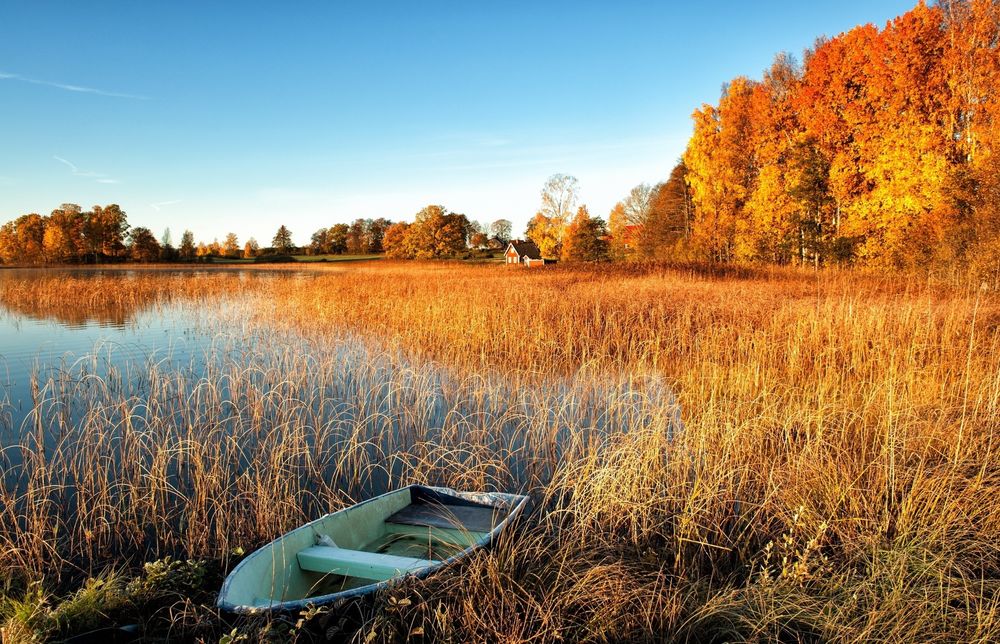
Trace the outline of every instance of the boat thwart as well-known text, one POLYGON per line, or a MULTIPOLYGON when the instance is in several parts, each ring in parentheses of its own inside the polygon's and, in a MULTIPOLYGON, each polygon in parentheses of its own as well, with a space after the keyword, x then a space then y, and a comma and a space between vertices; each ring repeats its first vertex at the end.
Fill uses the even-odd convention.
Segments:
POLYGON ((411 485, 325 516, 285 534, 248 556, 227 577, 218 598, 218 607, 232 612, 295 611, 310 606, 337 605, 347 600, 372 594, 407 576, 423 577, 490 544, 527 504, 527 497, 515 494, 462 492, 443 488, 411 485))

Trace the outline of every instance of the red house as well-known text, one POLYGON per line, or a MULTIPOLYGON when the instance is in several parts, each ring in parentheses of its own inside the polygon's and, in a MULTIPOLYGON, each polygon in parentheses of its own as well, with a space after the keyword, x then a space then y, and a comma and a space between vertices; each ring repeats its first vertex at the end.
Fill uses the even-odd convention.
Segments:
POLYGON ((531 267, 545 264, 545 260, 542 257, 540 251, 535 243, 531 241, 514 240, 509 243, 504 255, 506 264, 510 265, 517 264, 521 264, 531 267))

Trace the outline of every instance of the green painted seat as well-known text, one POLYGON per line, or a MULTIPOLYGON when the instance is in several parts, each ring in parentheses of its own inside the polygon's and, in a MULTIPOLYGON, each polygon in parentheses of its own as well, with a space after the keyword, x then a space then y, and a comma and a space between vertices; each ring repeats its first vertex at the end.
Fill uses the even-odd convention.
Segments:
POLYGON ((434 560, 421 559, 347 549, 322 545, 307 547, 297 553, 298 565, 302 570, 327 574, 334 574, 378 581, 383 581, 440 563, 434 560))

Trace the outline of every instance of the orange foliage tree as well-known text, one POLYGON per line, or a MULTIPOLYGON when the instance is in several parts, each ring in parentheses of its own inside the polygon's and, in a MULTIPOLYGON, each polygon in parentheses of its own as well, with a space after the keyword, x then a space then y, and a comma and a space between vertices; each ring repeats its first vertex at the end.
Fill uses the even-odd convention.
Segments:
POLYGON ((686 251, 709 260, 823 264, 848 261, 886 268, 971 260, 1000 254, 1000 128, 998 87, 1000 83, 1000 5, 993 0, 943 0, 931 5, 922 2, 881 29, 869 24, 828 39, 821 39, 805 54, 801 68, 789 56, 781 54, 759 82, 740 77, 727 84, 717 105, 704 105, 693 113, 694 131, 684 156, 693 209, 686 251))

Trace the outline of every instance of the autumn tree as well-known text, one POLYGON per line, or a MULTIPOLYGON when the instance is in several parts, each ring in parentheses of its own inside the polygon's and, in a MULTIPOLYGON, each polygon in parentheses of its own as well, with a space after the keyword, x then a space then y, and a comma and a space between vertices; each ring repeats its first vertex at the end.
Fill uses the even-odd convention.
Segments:
POLYGON ((349 225, 341 223, 332 226, 327 229, 327 244, 329 253, 338 254, 344 254, 347 250, 347 244, 349 232, 349 225))
POLYGON ((487 245, 489 238, 483 231, 478 231, 473 233, 470 237, 469 243, 472 248, 478 249, 483 248, 487 245))
POLYGON ((608 224, 610 236, 609 255, 616 260, 624 260, 634 258, 636 247, 632 238, 635 227, 628 225, 624 202, 619 200, 610 211, 608 217, 608 224))
POLYGON ((416 214, 414 223, 410 224, 402 223, 389 225, 384 232, 383 245, 387 257, 413 259, 434 259, 454 257, 468 250, 468 241, 469 222, 465 215, 451 212, 439 205, 429 205, 416 214))
POLYGON ((692 224, 691 244, 703 257, 718 261, 727 261, 744 257, 746 253, 746 212, 744 208, 755 178, 752 131, 750 117, 750 101, 755 83, 741 76, 733 80, 725 87, 718 107, 706 105, 694 112, 694 132, 684 157, 692 198, 698 209, 698 216, 692 224))
POLYGON ((990 186, 1000 186, 990 159, 997 144, 999 58, 995 48, 1000 39, 1000 5, 992 0, 942 0, 934 4, 920 3, 882 28, 863 24, 831 39, 820 39, 805 54, 801 68, 790 56, 780 54, 759 82, 739 77, 727 85, 717 105, 705 105, 694 113, 694 132, 684 157, 693 208, 686 245, 704 258, 722 261, 796 262, 814 264, 851 261, 884 268, 975 260, 977 240, 1000 228, 982 223, 996 219, 990 186))
POLYGON ((411 247, 409 236, 410 223, 400 222, 390 225, 386 230, 383 240, 383 244, 386 257, 398 259, 408 259, 413 257, 414 253, 411 247))
POLYGON ((453 257, 467 250, 468 220, 465 215, 449 212, 445 207, 438 205, 429 205, 417 213, 414 223, 409 233, 412 237, 416 258, 428 259, 432 258, 453 257))
POLYGON ((187 260, 194 258, 196 250, 193 233, 189 230, 185 230, 182 235, 179 250, 180 258, 187 260))
POLYGON ((152 262, 158 259, 160 255, 160 246, 154 235, 148 228, 142 227, 135 227, 129 232, 128 243, 128 250, 130 259, 137 262, 152 262))
POLYGON ((366 223, 364 219, 358 218, 352 222, 349 226, 346 238, 346 253, 353 255, 365 254, 366 250, 366 223))
POLYGON ((599 218, 591 217, 586 206, 580 206, 576 214, 566 229, 565 238, 562 249, 561 260, 566 262, 589 261, 597 261, 607 259, 608 255, 607 228, 604 221, 599 218))
POLYGON ((803 220, 800 205, 791 194, 792 181, 790 161, 799 142, 803 137, 794 100, 801 84, 801 67, 789 54, 778 54, 760 82, 754 85, 750 99, 750 126, 752 133, 754 168, 753 179, 745 206, 746 218, 741 256, 743 260, 787 263, 792 260, 794 247, 801 247, 805 236, 801 226, 803 220))
POLYGON ((308 254, 315 255, 325 254, 329 253, 329 229, 324 227, 319 229, 313 233, 310 239, 310 243, 307 249, 308 254))
POLYGON ((563 227, 555 223, 552 219, 539 211, 528 223, 525 234, 528 239, 535 243, 544 258, 556 259, 560 256, 563 232, 563 227))
POLYGON ((852 233, 863 238, 856 253, 869 264, 891 266, 925 263, 933 259, 935 252, 945 244, 954 224, 953 213, 947 206, 944 193, 949 170, 950 141, 948 131, 940 125, 947 117, 944 76, 940 67, 945 40, 944 21, 940 8, 921 4, 891 22, 880 35, 878 57, 872 59, 866 69, 868 102, 874 112, 873 126, 869 132, 859 131, 856 135, 862 142, 862 175, 870 189, 856 204, 850 221, 852 233))
POLYGON ((0 226, 0 263, 14 263, 17 259, 16 234, 14 222, 8 222, 0 226))
POLYGON ((240 256, 240 248, 237 235, 231 232, 226 235, 222 245, 221 253, 224 257, 231 258, 235 258, 240 256))
POLYGON ((259 251, 259 246, 257 242, 254 237, 250 237, 244 246, 243 253, 243 258, 253 258, 257 256, 259 251))
POLYGON ((19 217, 14 222, 13 231, 14 245, 14 261, 20 263, 36 264, 45 262, 44 244, 46 224, 45 219, 36 212, 19 217))
POLYGON ((636 251, 636 243, 642 229, 647 223, 650 214, 654 189, 648 184, 643 183, 634 187, 626 198, 617 204, 609 214, 608 225, 610 236, 609 253, 616 259, 625 259, 633 256, 636 251))
POLYGON ((384 250, 384 236, 385 232, 392 222, 385 218, 377 218, 372 220, 366 220, 365 248, 365 252, 371 254, 382 253, 384 250))
POLYGON ((44 237, 44 253, 47 262, 70 262, 77 261, 86 251, 84 236, 85 219, 80 206, 73 204, 63 204, 59 209, 53 210, 46 222, 44 237))
POLYGON ((538 236, 542 243, 528 235, 538 246, 544 256, 555 257, 559 254, 565 231, 577 202, 579 187, 577 179, 570 175, 556 174, 549 177, 541 192, 541 207, 538 213, 545 219, 533 219, 534 226, 529 222, 529 228, 534 228, 534 234, 538 236))
POLYGON ((687 182, 687 170, 683 162, 679 162, 672 170, 668 180, 655 186, 650 197, 648 213, 645 220, 634 236, 637 255, 647 259, 682 259, 686 251, 685 244, 690 237, 694 213, 694 208, 687 182))
POLYGON ((286 226, 281 225, 277 231, 272 241, 272 247, 277 254, 290 254, 294 248, 290 232, 286 226))
POLYGON ((1000 76, 1000 58, 996 54, 996 43, 1000 42, 1000 4, 991 0, 940 0, 936 3, 941 9, 947 34, 941 64, 944 81, 948 89, 945 99, 946 117, 942 123, 951 146, 952 163, 945 189, 945 196, 954 215, 954 231, 949 237, 949 250, 960 257, 967 257, 973 265, 988 264, 1000 255, 1000 104, 997 80, 1000 76))
POLYGON ((103 207, 95 205, 90 211, 84 214, 85 221, 83 229, 83 233, 87 252, 91 254, 95 261, 101 256, 108 258, 115 258, 123 256, 127 250, 125 244, 129 229, 126 213, 116 204, 111 204, 103 207))

